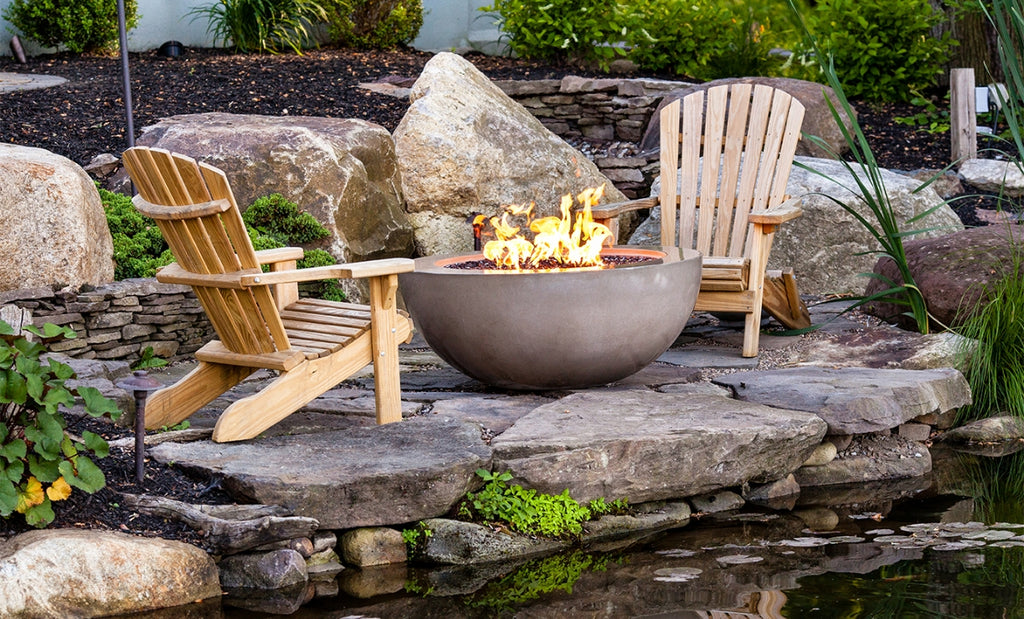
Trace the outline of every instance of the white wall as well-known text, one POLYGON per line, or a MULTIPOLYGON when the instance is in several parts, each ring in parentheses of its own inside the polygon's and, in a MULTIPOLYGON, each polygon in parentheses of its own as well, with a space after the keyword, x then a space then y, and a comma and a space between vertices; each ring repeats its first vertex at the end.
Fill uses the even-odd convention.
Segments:
MULTIPOLYGON (((497 30, 493 25, 493 18, 475 9, 490 4, 489 0, 422 0, 425 14, 423 27, 413 46, 421 50, 436 51, 458 49, 477 49, 490 53, 496 53, 497 30)), ((201 16, 193 21, 188 12, 195 7, 210 5, 212 0, 138 0, 139 25, 128 33, 128 46, 131 51, 143 51, 158 48, 164 41, 177 40, 188 46, 213 46, 213 40, 206 32, 207 20, 201 16)), ((8 22, 0 17, 0 55, 11 55, 10 40, 16 29, 8 22)), ((21 35, 20 39, 28 54, 36 54, 45 51, 21 35)), ((12 0, 0 0, 0 13, 10 4, 12 0)))

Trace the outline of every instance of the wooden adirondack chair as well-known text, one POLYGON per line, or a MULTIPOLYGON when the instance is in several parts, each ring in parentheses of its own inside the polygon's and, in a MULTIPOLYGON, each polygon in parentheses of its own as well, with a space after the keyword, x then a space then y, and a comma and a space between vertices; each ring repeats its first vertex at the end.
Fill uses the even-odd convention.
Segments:
POLYGON ((212 437, 216 442, 251 439, 371 362, 374 366, 377 424, 401 420, 397 343, 411 337, 412 321, 396 310, 397 273, 414 270, 412 259, 389 259, 305 269, 294 269, 303 252, 301 247, 254 251, 225 175, 219 169, 165 150, 137 147, 124 152, 124 163, 140 194, 133 200, 139 211, 155 220, 178 261, 158 271, 157 281, 191 285, 220 339, 211 341, 195 353, 199 366, 174 385, 157 391, 147 400, 146 428, 156 428, 180 422, 260 368, 278 371, 279 376, 257 394, 235 401, 220 415, 212 437), (297 282, 350 277, 369 277, 370 306, 299 298, 297 282), (270 265, 271 272, 263 273, 263 264, 270 265))
POLYGON ((762 307, 789 329, 810 326, 807 308, 800 299, 792 269, 765 273, 774 233, 780 224, 801 214, 797 201, 787 202, 786 188, 804 114, 804 105, 785 92, 764 85, 732 84, 695 92, 664 107, 661 113, 660 196, 594 208, 593 217, 617 232, 617 216, 623 212, 661 205, 661 244, 698 249, 703 255, 702 282, 694 310, 746 313, 742 356, 751 357, 758 355, 759 330, 762 307))

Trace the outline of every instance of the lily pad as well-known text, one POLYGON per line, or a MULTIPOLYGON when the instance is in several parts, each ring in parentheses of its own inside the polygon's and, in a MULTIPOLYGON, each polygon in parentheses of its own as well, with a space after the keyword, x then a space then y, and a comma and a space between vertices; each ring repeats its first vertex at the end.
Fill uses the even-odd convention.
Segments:
POLYGON ((672 568, 661 568, 654 571, 655 576, 654 580, 665 582, 687 582, 695 579, 704 571, 698 568, 688 567, 674 567, 672 568))
POLYGON ((751 555, 736 554, 738 555, 730 555, 719 557, 715 560, 724 565, 733 565, 755 563, 762 561, 764 557, 749 556, 751 555))
POLYGON ((779 544, 783 546, 798 547, 811 547, 824 546, 829 544, 828 539, 805 537, 800 537, 789 540, 782 540, 779 544))

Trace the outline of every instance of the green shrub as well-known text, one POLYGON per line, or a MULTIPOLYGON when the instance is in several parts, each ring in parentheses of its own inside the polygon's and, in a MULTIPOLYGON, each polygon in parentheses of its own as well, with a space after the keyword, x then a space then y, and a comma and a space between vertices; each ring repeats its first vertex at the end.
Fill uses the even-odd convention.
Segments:
POLYGON ((327 12, 317 0, 217 0, 213 4, 192 9, 189 13, 196 18, 205 17, 208 22, 207 32, 211 34, 216 42, 231 43, 238 52, 249 53, 279 52, 289 49, 300 55, 303 47, 312 43, 311 27, 327 21, 327 12))
POLYGON ((952 42, 948 32, 937 38, 931 28, 944 19, 944 15, 933 8, 929 0, 909 0, 898 2, 886 0, 821 0, 813 12, 811 24, 822 51, 833 58, 836 71, 848 96, 876 101, 909 102, 915 91, 921 91, 933 86, 944 68, 952 42))
POLYGON ((174 259, 155 222, 137 211, 129 197, 98 188, 113 241, 115 268, 115 279, 119 280, 131 278, 153 277, 159 267, 170 264, 174 259))
POLYGON ((512 51, 524 58, 552 61, 594 62, 606 67, 614 57, 626 55, 622 47, 610 45, 624 39, 624 3, 598 0, 495 0, 493 4, 479 10, 499 13, 499 25, 512 51))
MULTIPOLYGON (((93 387, 68 388, 66 381, 75 377, 73 369, 52 359, 40 360, 46 348, 19 334, 6 322, 0 321, 0 517, 6 519, 16 512, 22 514, 30 525, 43 528, 55 519, 52 503, 67 498, 75 488, 91 494, 105 486, 104 474, 89 457, 106 458, 108 447, 103 437, 85 430, 79 439, 68 433, 61 407, 72 406, 80 399, 87 414, 94 417, 109 415, 115 418, 121 414, 115 404, 93 387)), ((47 342, 76 336, 70 328, 46 324, 41 330, 30 326, 25 329, 47 342)))
POLYGON ((410 43, 416 38, 423 24, 423 10, 421 0, 328 0, 326 6, 331 39, 344 46, 362 49, 388 49, 410 43))
POLYGON ((974 420, 1005 411, 1024 418, 1024 248, 1014 242, 1010 259, 1004 264, 993 265, 992 269, 998 271, 998 277, 992 280, 981 294, 977 306, 971 309, 958 330, 959 334, 968 339, 962 352, 960 367, 971 388, 972 404, 960 412, 961 420, 974 420))
POLYGON ((727 5, 716 0, 641 0, 631 4, 633 10, 625 18, 625 37, 629 50, 629 58, 645 69, 656 71, 666 71, 702 79, 711 77, 708 65, 711 60, 723 57, 728 53, 735 16, 727 5))
MULTIPOLYGON (((75 53, 109 51, 117 47, 119 36, 116 0, 78 0, 72 1, 52 0, 13 0, 3 11, 2 16, 27 37, 47 47, 63 47, 75 53)), ((125 0, 126 28, 131 29, 138 25, 137 0, 125 0)))
POLYGON ((558 495, 539 494, 534 490, 517 485, 509 486, 506 482, 511 481, 512 475, 507 472, 496 474, 480 468, 477 473, 487 484, 477 493, 468 493, 458 511, 460 516, 486 522, 504 522, 516 531, 529 535, 541 535, 551 537, 580 536, 582 529, 582 523, 590 519, 592 515, 589 508, 580 504, 570 497, 567 489, 558 495))

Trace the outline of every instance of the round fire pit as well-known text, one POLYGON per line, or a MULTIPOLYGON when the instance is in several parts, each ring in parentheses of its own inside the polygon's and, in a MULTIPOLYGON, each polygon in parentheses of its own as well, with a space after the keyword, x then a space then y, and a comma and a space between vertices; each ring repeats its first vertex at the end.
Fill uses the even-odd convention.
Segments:
POLYGON ((650 249, 620 247, 603 250, 602 255, 638 256, 649 259, 635 265, 602 269, 549 272, 505 272, 448 268, 444 265, 482 259, 481 254, 417 258, 414 272, 400 274, 400 287, 407 306, 426 341, 437 354, 460 371, 487 384, 508 389, 539 390, 578 388, 602 385, 624 378, 646 366, 669 348, 684 327, 695 304, 700 282, 701 258, 697 251, 668 247, 650 249))

